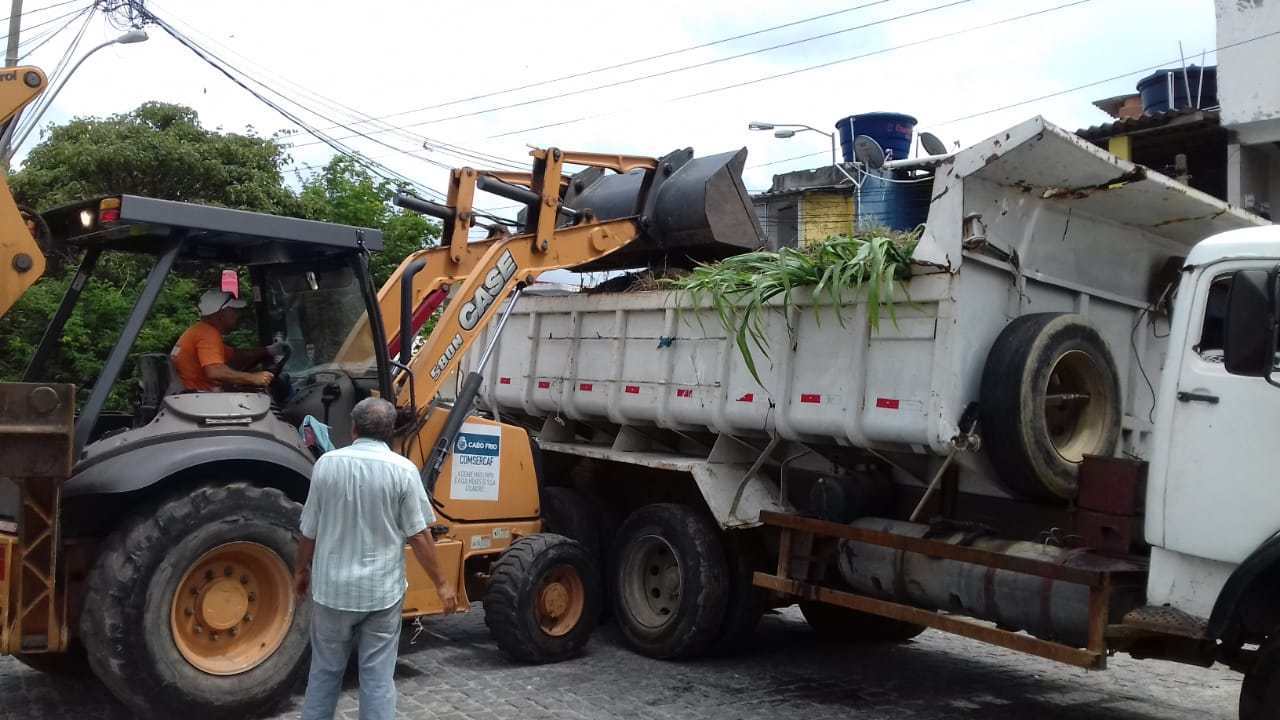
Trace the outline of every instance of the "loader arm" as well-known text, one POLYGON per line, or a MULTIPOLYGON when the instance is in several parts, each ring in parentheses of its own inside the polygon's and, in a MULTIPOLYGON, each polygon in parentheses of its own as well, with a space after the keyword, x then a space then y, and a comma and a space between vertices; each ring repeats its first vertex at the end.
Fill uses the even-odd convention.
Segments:
MULTIPOLYGON (((18 208, 4 176, 0 173, 0 317, 4 316, 32 285, 42 277, 46 266, 46 260, 18 208)), ((0 128, 7 132, 16 121, 19 111, 33 101, 47 86, 45 75, 36 67, 18 67, 0 70, 0 128)))

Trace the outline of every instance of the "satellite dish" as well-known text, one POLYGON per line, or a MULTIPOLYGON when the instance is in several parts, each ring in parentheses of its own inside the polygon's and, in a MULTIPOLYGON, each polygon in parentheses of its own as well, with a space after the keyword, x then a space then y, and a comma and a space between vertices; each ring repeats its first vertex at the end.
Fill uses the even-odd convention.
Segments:
POLYGON ((934 134, 927 132, 921 132, 919 136, 920 144, 928 155, 943 155, 947 154, 947 149, 945 144, 934 134))
POLYGON ((856 159, 871 170, 877 170, 883 167, 886 158, 884 150, 876 140, 866 135, 857 135, 854 140, 854 154, 856 159))

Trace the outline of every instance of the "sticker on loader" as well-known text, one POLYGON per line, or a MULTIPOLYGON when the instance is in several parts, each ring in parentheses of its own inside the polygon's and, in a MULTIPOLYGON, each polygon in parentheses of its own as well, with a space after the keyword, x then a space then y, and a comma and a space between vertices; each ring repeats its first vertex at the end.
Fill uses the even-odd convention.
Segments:
POLYGON ((455 441, 453 454, 450 497, 455 500, 465 500, 498 501, 500 480, 500 429, 496 426, 468 423, 463 425, 455 441))

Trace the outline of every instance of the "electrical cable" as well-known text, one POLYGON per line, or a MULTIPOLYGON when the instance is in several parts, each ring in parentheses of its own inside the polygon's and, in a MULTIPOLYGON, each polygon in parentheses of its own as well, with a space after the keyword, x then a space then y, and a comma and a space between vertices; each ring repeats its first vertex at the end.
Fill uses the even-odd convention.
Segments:
POLYGON ((639 58, 512 87, 398 112, 383 116, 377 119, 386 119, 455 105, 574 79, 669 57, 804 24, 841 15, 894 1, 895 0, 875 0, 846 8, 706 42, 639 58))
POLYGON ((95 7, 91 4, 86 8, 81 8, 27 27, 21 28, 24 32, 36 29, 70 17, 74 15, 78 15, 86 10, 95 7))
MULTIPOLYGON (((73 24, 80 18, 77 15, 58 27, 24 41, 20 42, 19 48, 23 54, 19 56, 18 61, 20 62, 27 59, 42 47, 73 24), (24 49, 23 46, 28 42, 32 42, 35 44, 24 49)), ((81 11, 82 14, 92 15, 94 11, 94 6, 90 6, 81 11)))
MULTIPOLYGON (((356 118, 349 125, 378 122, 389 132, 396 132, 418 145, 426 143, 438 148, 443 153, 463 158, 467 162, 478 161, 482 163, 500 165, 512 169, 526 170, 527 163, 487 153, 412 132, 389 123, 383 123, 377 118, 312 90, 256 62, 251 58, 224 44, 207 34, 195 29, 191 23, 182 21, 166 11, 166 16, 187 26, 210 43, 217 45, 263 71, 250 77, 255 83, 329 122, 332 120, 274 90, 257 78, 261 75, 269 75, 318 101, 323 105, 356 118)), ((318 144, 317 142, 297 143, 294 148, 318 144)), ((319 129, 326 131, 333 128, 346 126, 341 123, 319 129)), ((396 152, 414 152, 397 147, 396 152)), ((440 167, 451 168, 450 164, 439 164, 440 167)), ((430 162, 425 158, 412 155, 417 159, 430 162)))
MULTIPOLYGON (((76 3, 81 3, 85 0, 64 0, 64 1, 37 8, 26 9, 17 15, 23 17, 44 11, 76 3)), ((5 23, 14 16, 12 14, 0 19, 0 23, 5 23)), ((92 1, 89 6, 92 6, 92 1)))
MULTIPOLYGON (((990 109, 950 119, 935 125, 942 126, 975 118, 1072 93, 1099 85, 1141 74, 1148 73, 1173 64, 1179 61, 1178 57, 1165 62, 1083 84, 990 109)), ((1213 54, 1253 42, 1280 35, 1280 29, 1265 34, 1217 47, 1206 52, 1213 54)))
MULTIPOLYGON (((333 150, 348 157, 378 177, 409 187, 416 187, 442 199, 446 197, 442 192, 413 180, 381 164, 369 160, 353 149, 342 144, 339 139, 333 138, 311 125, 291 111, 249 86, 238 74, 244 75, 239 69, 199 45, 149 10, 144 10, 146 20, 160 27, 163 31, 241 88, 276 112, 308 133, 320 139, 333 150)), ((269 88, 258 81, 259 85, 320 117, 324 116, 269 88)), ((392 149, 403 151, 402 149, 387 145, 392 149)))
POLYGON ((686 100, 796 75, 802 73, 834 66, 962 35, 1086 4, 1094 0, 1075 0, 1050 7, 944 33, 897 45, 882 48, 864 53, 726 85, 718 86, 671 98, 646 103, 595 115, 585 116, 506 132, 490 136, 491 139, 514 135, 632 112, 651 109, 661 104, 686 100))
MULTIPOLYGON (((564 92, 458 114, 406 124, 405 128, 420 127, 548 102, 662 77, 678 73, 710 66, 838 35, 914 17, 974 2, 976 0, 950 0, 942 4, 866 23, 749 51, 670 69, 564 92)), ((502 137, 514 133, 505 133, 494 137, 502 137)), ((1092 0, 1077 0, 1080 4, 1092 0)))
MULTIPOLYGON (((78 47, 94 16, 96 6, 90 6, 87 10, 84 21, 76 35, 68 45, 53 71, 48 77, 48 86, 53 92, 46 92, 32 109, 24 114, 15 130, 14 137, 25 139, 27 135, 48 109, 58 93, 58 89, 69 78, 63 74, 69 69, 71 59, 78 47)), ((16 151, 16 146, 10 149, 10 153, 16 151)), ((73 18, 68 24, 75 22, 73 18)))

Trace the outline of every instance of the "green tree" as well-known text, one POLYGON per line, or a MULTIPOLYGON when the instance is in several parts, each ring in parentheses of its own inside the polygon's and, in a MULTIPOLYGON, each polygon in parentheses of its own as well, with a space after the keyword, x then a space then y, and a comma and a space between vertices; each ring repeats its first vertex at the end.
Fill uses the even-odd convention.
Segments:
POLYGON ((370 271, 376 285, 381 286, 405 257, 416 251, 436 244, 440 236, 440 226, 417 214, 396 209, 390 202, 397 189, 388 181, 375 179, 371 174, 350 158, 339 156, 331 160, 320 174, 303 182, 300 198, 304 218, 379 229, 383 231, 383 250, 371 257, 370 271))
POLYGON ((124 193, 289 215, 301 214, 295 195, 286 187, 283 174, 290 157, 279 139, 256 136, 251 130, 245 134, 225 133, 201 127, 196 111, 184 106, 150 101, 132 111, 104 118, 82 117, 43 132, 42 142, 26 157, 22 169, 11 177, 11 185, 18 200, 40 211, 99 195, 124 193))

